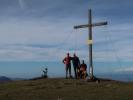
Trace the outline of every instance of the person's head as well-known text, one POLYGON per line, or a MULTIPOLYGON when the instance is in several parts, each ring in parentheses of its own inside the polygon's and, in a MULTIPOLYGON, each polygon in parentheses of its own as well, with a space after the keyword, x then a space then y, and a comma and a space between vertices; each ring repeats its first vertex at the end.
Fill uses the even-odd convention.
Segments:
POLYGON ((84 60, 82 60, 82 64, 84 64, 84 60))
POLYGON ((76 57, 76 54, 74 52, 73 56, 76 57))
POLYGON ((48 68, 45 68, 45 70, 48 70, 48 68))
POLYGON ((69 53, 67 53, 67 57, 69 57, 69 53))

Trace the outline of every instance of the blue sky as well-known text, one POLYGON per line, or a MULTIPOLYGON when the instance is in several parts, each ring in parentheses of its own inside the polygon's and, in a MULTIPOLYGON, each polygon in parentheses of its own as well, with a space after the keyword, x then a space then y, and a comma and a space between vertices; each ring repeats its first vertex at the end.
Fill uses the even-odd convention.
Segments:
POLYGON ((41 67, 45 65, 50 66, 51 73, 58 74, 63 73, 63 64, 61 64, 61 61, 65 55, 69 51, 72 55, 76 50, 76 52, 80 58, 85 60, 88 64, 88 54, 87 35, 88 31, 87 29, 75 30, 73 28, 74 25, 83 24, 87 24, 88 20, 88 9, 92 7, 93 18, 93 22, 108 21, 109 25, 105 26, 94 28, 93 32, 94 44, 93 51, 94 49, 94 60, 95 68, 97 72, 107 72, 112 68, 112 72, 127 71, 133 71, 132 65, 133 57, 133 39, 132 41, 133 36, 132 31, 133 33, 133 19, 132 21, 133 15, 132 11, 133 7, 133 1, 131 0, 96 0, 0 0, 0 63, 0 75, 6 75, 14 77, 18 75, 23 76, 28 75, 26 76, 31 76, 30 72, 31 73, 35 75, 39 75, 41 67), (105 66, 109 64, 103 65, 103 64, 108 62, 114 64, 108 70, 105 66), (52 65, 53 62, 58 62, 58 64, 52 65), (103 62, 98 65, 97 62, 103 62), (52 66, 61 66, 57 68, 52 66), (31 64, 27 64, 28 61, 31 64), (51 64, 46 62, 51 62, 51 64), (37 62, 37 64, 34 63, 37 62))

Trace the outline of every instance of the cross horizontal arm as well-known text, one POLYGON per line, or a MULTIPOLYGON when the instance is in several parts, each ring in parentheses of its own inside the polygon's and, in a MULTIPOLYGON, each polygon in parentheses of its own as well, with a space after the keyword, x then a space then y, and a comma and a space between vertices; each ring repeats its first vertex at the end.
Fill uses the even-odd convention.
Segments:
POLYGON ((74 29, 82 28, 91 27, 100 26, 107 25, 107 22, 101 22, 97 23, 91 24, 82 25, 74 26, 74 29))
POLYGON ((74 26, 74 29, 83 28, 89 27, 91 25, 85 24, 87 25, 82 25, 74 26))
POLYGON ((82 25, 74 26, 74 29, 83 28, 89 27, 91 25, 85 24, 87 25, 82 25))
POLYGON ((107 25, 109 23, 105 22, 98 22, 100 23, 96 23, 92 24, 92 27, 99 26, 107 25))

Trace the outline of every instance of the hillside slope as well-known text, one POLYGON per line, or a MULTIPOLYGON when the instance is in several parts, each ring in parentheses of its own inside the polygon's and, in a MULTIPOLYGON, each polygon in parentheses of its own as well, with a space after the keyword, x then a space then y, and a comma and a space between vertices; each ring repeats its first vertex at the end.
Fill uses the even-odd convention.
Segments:
POLYGON ((41 79, 39 80, 20 81, 11 82, 3 84, 0 84, 0 100, 58 100, 59 96, 61 98, 60 100, 133 100, 133 83, 124 83, 113 81, 102 82, 98 84, 99 83, 91 82, 86 82, 82 80, 66 79, 41 79))

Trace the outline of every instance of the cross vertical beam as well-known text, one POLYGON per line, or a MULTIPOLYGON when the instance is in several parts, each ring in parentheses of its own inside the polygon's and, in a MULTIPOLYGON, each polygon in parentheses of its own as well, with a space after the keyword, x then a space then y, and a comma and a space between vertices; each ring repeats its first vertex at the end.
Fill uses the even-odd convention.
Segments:
MULTIPOLYGON (((92 13, 90 8, 89 11, 88 18, 89 16, 88 24, 82 25, 74 26, 74 29, 83 28, 88 28, 89 32, 88 30, 89 34, 88 32, 88 37, 89 41, 90 41, 94 40, 92 38, 92 27, 99 26, 107 25, 107 22, 106 22, 92 23, 92 13)), ((93 70, 93 51, 92 53, 93 49, 92 51, 93 47, 93 44, 91 43, 89 43, 89 74, 91 79, 95 78, 94 77, 93 70)))
MULTIPOLYGON (((93 62, 92 49, 92 45, 93 47, 92 43, 89 43, 89 67, 90 77, 93 77, 93 62)), ((88 39, 91 40, 92 40, 92 25, 91 27, 92 23, 92 16, 91 9, 89 9, 89 13, 88 18, 89 16, 88 25, 90 25, 90 27, 88 27, 89 32, 88 35, 88 39)))

